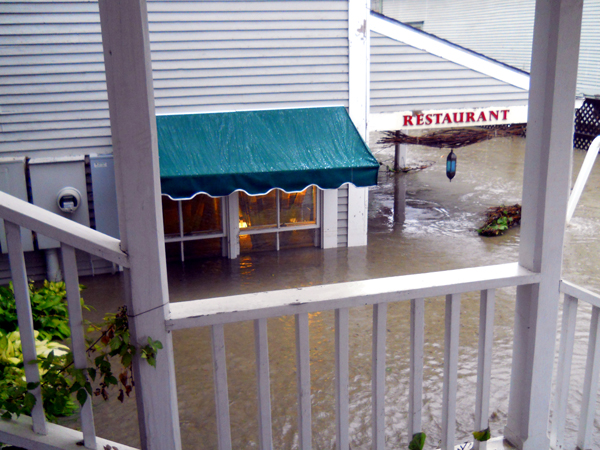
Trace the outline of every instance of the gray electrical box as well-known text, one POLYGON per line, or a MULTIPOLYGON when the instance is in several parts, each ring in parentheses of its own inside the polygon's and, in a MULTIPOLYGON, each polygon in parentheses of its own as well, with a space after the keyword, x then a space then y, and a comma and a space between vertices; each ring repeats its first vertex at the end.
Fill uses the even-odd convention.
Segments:
MULTIPOLYGON (((27 194, 27 190, 25 174, 25 157, 13 157, 11 158, 0 158, 0 190, 6 193, 25 201, 28 201, 27 194)), ((21 238, 24 251, 33 251, 33 243, 32 234, 30 230, 21 229, 21 238)), ((2 253, 7 253, 7 245, 5 232, 4 221, 0 219, 0 244, 2 253)))
POLYGON ((90 155, 90 162, 92 185, 94 217, 95 217, 96 230, 118 239, 120 238, 119 229, 117 199, 114 166, 114 161, 112 155, 90 155))
MULTIPOLYGON (((51 158, 43 158, 31 159, 29 165, 32 193, 32 200, 34 204, 55 213, 89 227, 89 216, 84 157, 51 158)), ((43 249, 56 248, 60 246, 59 242, 38 234, 38 248, 43 249)))

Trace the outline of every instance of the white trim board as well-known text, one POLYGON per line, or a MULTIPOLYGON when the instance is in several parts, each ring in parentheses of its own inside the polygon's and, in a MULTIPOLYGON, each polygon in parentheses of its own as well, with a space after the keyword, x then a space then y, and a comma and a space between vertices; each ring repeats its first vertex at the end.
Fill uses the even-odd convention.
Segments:
POLYGON ((420 49, 447 60, 525 90, 529 90, 529 75, 518 70, 492 60, 433 36, 392 20, 388 20, 376 14, 371 14, 369 22, 370 30, 413 47, 420 49))

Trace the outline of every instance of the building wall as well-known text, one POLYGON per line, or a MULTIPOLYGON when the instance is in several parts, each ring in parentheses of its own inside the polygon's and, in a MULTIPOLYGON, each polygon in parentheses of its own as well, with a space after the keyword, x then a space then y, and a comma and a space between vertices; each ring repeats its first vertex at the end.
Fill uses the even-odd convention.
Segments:
MULTIPOLYGON (((525 71, 529 72, 532 46, 535 0, 508 0, 501 2, 493 0, 463 0, 459 1, 445 0, 373 0, 371 6, 387 16, 403 22, 424 22, 422 30, 525 71)), ((600 23, 600 0, 585 0, 584 4, 578 84, 578 94, 600 95, 600 34, 598 30, 600 23)))
MULTIPOLYGON (((349 107, 349 1, 345 0, 186 1, 148 0, 149 25, 156 110, 157 114, 341 105, 349 107)), ((0 2, 0 156, 55 157, 112 153, 111 136, 99 15, 97 1, 75 0, 60 2, 49 0, 8 0, 0 2)))
POLYGON ((370 112, 374 113, 416 110, 458 108, 471 108, 502 105, 506 106, 527 104, 528 91, 470 69, 372 31, 371 36, 371 75, 370 79, 371 95, 370 112))
POLYGON ((582 26, 579 63, 578 76, 578 93, 590 96, 600 96, 600 0, 585 0, 584 4, 582 26))
MULTIPOLYGON (((348 2, 344 0, 318 1, 295 0, 250 2, 236 1, 163 1, 148 1, 151 47, 157 114, 166 113, 297 107, 302 106, 348 105, 348 2)), ((1 128, 0 151, 3 155, 54 156, 112 152, 98 9, 97 2, 84 1, 60 2, 49 1, 31 2, 6 1, 0 4, 0 77, 1 128)))

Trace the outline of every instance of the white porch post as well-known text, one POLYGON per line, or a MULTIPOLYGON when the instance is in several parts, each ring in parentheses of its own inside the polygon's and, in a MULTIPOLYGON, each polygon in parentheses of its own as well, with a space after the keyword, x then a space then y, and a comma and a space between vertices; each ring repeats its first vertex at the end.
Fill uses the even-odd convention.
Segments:
POLYGON ((337 228, 338 210, 338 193, 337 189, 326 189, 319 191, 322 193, 321 210, 321 248, 335 248, 338 244, 338 232, 337 228))
POLYGON ((165 328, 165 319, 169 314, 165 256, 155 116, 146 4, 145 0, 100 0, 99 4, 103 42, 119 211, 121 244, 123 251, 129 254, 131 267, 125 274, 128 286, 128 312, 133 342, 144 345, 149 337, 162 342, 164 348, 157 353, 156 369, 137 356, 134 361, 134 369, 142 448, 146 450, 179 450, 181 446, 171 335, 165 328))
MULTIPOLYGON (((368 0, 349 0, 348 38, 349 42, 349 115, 364 140, 368 141, 367 128, 367 122, 369 107, 370 52, 368 19, 370 15, 370 5, 368 0)), ((367 218, 368 188, 358 188, 350 184, 348 194, 348 247, 367 245, 367 218)))
POLYGON ((349 184, 348 195, 348 247, 361 246, 367 245, 368 211, 368 188, 364 187, 359 187, 349 184))
POLYGON ((532 286, 522 286, 517 289, 514 344, 508 419, 504 433, 506 438, 520 449, 536 450, 549 448, 548 423, 558 307, 566 211, 569 188, 569 173, 572 144, 575 94, 583 0, 538 0, 536 5, 527 140, 525 162, 519 263, 526 268, 543 274, 540 283, 532 286))
POLYGON ((370 15, 370 8, 368 0, 349 0, 348 4, 349 12, 348 24, 349 54, 349 114, 351 118, 362 137, 366 140, 367 134, 367 122, 369 107, 370 50, 369 45, 369 34, 368 19, 370 15))

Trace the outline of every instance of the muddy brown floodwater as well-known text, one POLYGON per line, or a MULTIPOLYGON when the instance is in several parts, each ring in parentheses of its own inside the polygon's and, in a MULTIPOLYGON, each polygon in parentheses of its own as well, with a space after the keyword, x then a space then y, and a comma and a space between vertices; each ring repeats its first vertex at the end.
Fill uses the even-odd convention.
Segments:
MULTIPOLYGON (((368 247, 324 250, 311 248, 243 255, 235 261, 219 258, 199 260, 168 266, 171 301, 178 301, 425 272, 512 262, 518 258, 519 229, 512 229, 503 236, 483 239, 475 232, 487 207, 521 202, 525 140, 517 137, 491 140, 458 150, 457 174, 451 183, 446 179, 444 164, 448 151, 411 146, 408 161, 435 161, 428 170, 398 175, 380 171, 379 184, 370 190, 368 247)), ((185 449, 212 449, 217 447, 210 341, 208 328, 173 332, 182 437, 185 449)), ((233 448, 258 448, 256 387, 252 323, 225 325, 233 448)), ((274 447, 278 449, 297 449, 294 317, 284 317, 268 320, 274 447)), ((409 302, 389 305, 386 365, 386 436, 388 449, 405 449, 409 445, 406 430, 409 371, 409 302)), ((310 314, 313 449, 335 449, 334 348, 334 320, 332 312, 310 314)), ((600 292, 597 264, 600 247, 597 237, 600 230, 600 166, 596 164, 566 236, 564 278, 600 292)), ((371 308, 355 308, 350 311, 350 429, 352 450, 370 448, 371 394, 371 308)), ((444 302, 442 298, 426 299, 426 318, 423 426, 428 436, 426 448, 435 448, 440 438, 444 336, 444 302)), ((492 436, 501 436, 506 417, 511 364, 515 289, 498 290, 497 296, 490 410, 492 436)), ((457 424, 459 442, 470 438, 474 420, 479 304, 478 292, 462 295, 457 424)), ((119 404, 114 397, 107 403, 95 399, 97 435, 139 448, 135 401, 119 404)), ((590 310, 585 306, 580 309, 567 428, 567 448, 575 447, 576 416, 581 398, 590 310)), ((119 275, 82 278, 81 282, 88 286, 83 298, 98 309, 96 320, 104 311, 113 311, 123 302, 119 275)), ((379 160, 392 166, 393 150, 374 146, 375 136, 370 145, 379 160)), ((586 153, 575 150, 574 167, 577 172, 586 153)), ((596 432, 595 447, 600 445, 596 432)))

